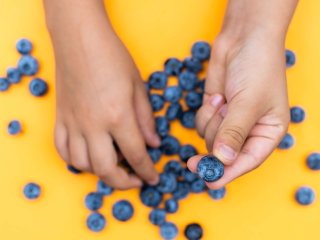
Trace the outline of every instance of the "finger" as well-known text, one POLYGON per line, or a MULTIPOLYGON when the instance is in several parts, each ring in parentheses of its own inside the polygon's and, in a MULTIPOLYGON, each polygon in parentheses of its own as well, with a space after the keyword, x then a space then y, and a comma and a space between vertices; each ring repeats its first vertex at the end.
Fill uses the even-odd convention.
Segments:
POLYGON ((59 122, 57 122, 55 127, 54 142, 58 153, 63 160, 68 164, 70 164, 68 149, 68 133, 66 128, 65 125, 59 122))

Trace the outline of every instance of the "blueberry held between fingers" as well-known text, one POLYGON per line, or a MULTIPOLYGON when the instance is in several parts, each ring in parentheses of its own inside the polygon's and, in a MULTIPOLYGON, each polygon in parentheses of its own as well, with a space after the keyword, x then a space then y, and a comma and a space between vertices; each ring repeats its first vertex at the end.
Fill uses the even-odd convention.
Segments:
POLYGON ((40 97, 46 94, 48 90, 48 84, 43 80, 39 78, 35 78, 30 82, 29 86, 29 90, 32 95, 38 97, 40 97))
POLYGON ((30 40, 23 38, 19 40, 18 41, 16 44, 16 48, 19 53, 25 55, 25 54, 29 54, 32 50, 33 46, 30 40))
POLYGON ((157 94, 152 94, 149 96, 149 100, 151 104, 152 110, 155 112, 160 111, 163 107, 165 103, 165 101, 163 97, 161 95, 157 94))
POLYGON ((199 93, 194 91, 190 91, 190 93, 189 91, 185 97, 185 101, 187 105, 190 109, 197 109, 201 107, 202 103, 202 94, 199 93))
POLYGON ((35 183, 29 183, 24 187, 23 192, 26 198, 31 199, 31 200, 35 199, 39 197, 41 192, 41 189, 39 185, 35 183))
POLYGON ((147 150, 148 153, 150 157, 153 162, 154 163, 160 162, 159 161, 161 157, 162 152, 161 151, 159 148, 152 148, 148 147, 147 150))
POLYGON ((185 237, 189 240, 200 240, 202 238, 203 234, 203 230, 201 226, 199 224, 195 223, 190 223, 192 224, 188 224, 185 229, 184 232, 185 237))
POLYGON ((294 65, 296 61, 296 57, 293 51, 292 51, 288 49, 287 48, 285 53, 286 61, 286 65, 288 68, 293 66, 294 65))
POLYGON ((210 57, 211 49, 211 45, 210 47, 209 43, 202 41, 198 41, 200 42, 197 42, 193 45, 191 50, 192 56, 192 57, 201 61, 204 61, 209 59, 210 57))
POLYGON ((164 89, 167 85, 168 78, 166 73, 158 71, 151 74, 148 81, 149 83, 150 88, 157 89, 164 89))
POLYGON ((222 188, 214 190, 213 189, 209 189, 208 192, 210 197, 215 200, 219 200, 223 198, 224 198, 224 197, 226 193, 226 189, 227 188, 223 187, 222 188))
POLYGON ((214 156, 212 155, 208 155, 203 157, 202 157, 198 164, 197 169, 197 171, 200 177, 207 182, 213 182, 218 180, 223 176, 224 172, 224 166, 220 160, 214 156))
POLYGON ((18 68, 21 74, 29 76, 35 75, 38 71, 39 67, 39 64, 37 60, 33 57, 29 55, 25 55, 21 57, 18 63, 18 68))
POLYGON ((173 240, 178 234, 178 229, 176 225, 170 222, 166 222, 160 226, 160 234, 164 240, 173 240))
POLYGON ((85 203, 86 207, 90 210, 95 211, 101 208, 103 204, 103 194, 95 192, 90 192, 85 198, 85 203))
POLYGON ((192 145, 188 144, 181 146, 180 150, 179 151, 179 156, 182 161, 186 163, 188 160, 190 158, 198 154, 197 150, 192 145))
POLYGON ((178 211, 179 205, 176 199, 172 198, 165 201, 165 209, 167 213, 174 213, 178 211))
POLYGON ((183 112, 180 118, 180 121, 182 125, 186 128, 191 129, 195 128, 195 115, 196 115, 195 111, 191 110, 183 112))
POLYGON ((127 221, 133 216, 134 212, 133 206, 132 205, 129 201, 125 200, 120 200, 114 204, 112 209, 112 213, 115 218, 120 221, 127 221))
POLYGON ((183 61, 184 65, 189 72, 197 73, 202 71, 203 69, 202 62, 195 58, 189 57, 187 58, 185 58, 184 63, 183 61))
POLYGON ((290 108, 290 118, 292 123, 300 123, 304 121, 305 117, 305 112, 301 107, 297 106, 290 108))
POLYGON ((165 117, 159 116, 160 117, 156 117, 155 122, 156 126, 156 130, 159 136, 164 137, 169 134, 170 129, 170 125, 168 121, 165 117))
POLYGON ((309 187, 301 187, 296 191, 295 196, 295 198, 297 202, 301 205, 309 205, 313 203, 315 199, 315 194, 313 190, 309 187))
POLYGON ((0 91, 4 91, 3 92, 9 89, 10 85, 10 83, 7 78, 1 78, 0 76, 0 91))
POLYGON ((169 135, 165 137, 162 140, 160 148, 163 154, 168 155, 173 155, 178 153, 180 148, 180 144, 177 138, 169 135))
POLYGON ((157 207, 161 202, 163 198, 163 196, 155 187, 145 186, 141 188, 139 196, 142 203, 147 206, 152 207, 157 207))
POLYGON ((177 103, 172 103, 174 104, 169 105, 166 111, 166 118, 170 121, 174 121, 172 120, 178 119, 180 118, 183 112, 183 110, 181 104, 177 103))
POLYGON ((11 67, 7 69, 7 78, 10 83, 15 84, 20 82, 21 80, 21 75, 20 71, 16 68, 11 67))
POLYGON ((320 153, 314 153, 310 154, 307 158, 307 166, 312 170, 320 170, 320 153))
POLYGON ((183 92, 182 88, 179 86, 169 86, 171 87, 167 87, 164 91, 164 99, 169 102, 173 103, 177 103, 182 98, 183 92))
POLYGON ((179 84, 179 85, 182 89, 186 91, 190 91, 195 89, 197 85, 198 79, 197 75, 195 73, 187 71, 185 71, 181 73, 178 78, 179 84))
POLYGON ((17 120, 15 120, 11 121, 8 125, 8 133, 11 135, 16 135, 20 133, 22 129, 21 123, 17 120))
POLYGON ((172 75, 175 76, 181 73, 181 72, 183 68, 183 64, 179 59, 175 58, 169 58, 165 63, 165 71, 168 75, 172 75))
POLYGON ((154 209, 150 212, 149 217, 150 222, 155 225, 159 226, 165 223, 166 221, 166 211, 162 209, 156 209, 158 208, 154 209))
POLYGON ((91 231, 98 232, 102 231, 105 227, 106 223, 106 219, 105 218, 102 214, 95 212, 91 214, 90 214, 87 219, 87 226, 91 231))
POLYGON ((292 135, 288 133, 283 137, 283 138, 279 144, 278 147, 279 149, 283 149, 283 150, 291 148, 294 144, 294 139, 292 135))
POLYGON ((103 194, 105 196, 111 195, 112 194, 114 189, 108 185, 103 181, 100 178, 97 184, 97 192, 103 194))

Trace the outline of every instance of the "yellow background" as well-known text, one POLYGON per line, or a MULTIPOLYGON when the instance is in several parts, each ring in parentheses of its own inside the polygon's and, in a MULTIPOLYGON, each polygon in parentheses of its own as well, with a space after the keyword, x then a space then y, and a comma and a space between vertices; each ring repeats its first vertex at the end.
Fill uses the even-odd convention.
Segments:
MULTIPOLYGON (((54 149, 52 137, 54 122, 54 62, 51 44, 45 25, 43 7, 40 0, 0 0, 0 75, 4 75, 7 67, 16 65, 19 56, 15 50, 15 41, 23 36, 33 40, 35 48, 33 53, 41 63, 40 75, 50 83, 50 93, 42 99, 32 98, 27 89, 30 78, 24 78, 22 83, 13 87, 7 92, 0 94, 0 240, 55 240, 144 239, 160 239, 157 227, 152 226, 148 221, 149 209, 141 205, 137 197, 139 191, 117 192, 106 199, 102 212, 107 218, 107 227, 100 233, 93 233, 87 230, 85 223, 88 212, 84 206, 83 200, 86 194, 95 189, 96 177, 87 174, 75 175, 68 172, 54 149), (135 214, 129 223, 119 223, 111 217, 111 206, 115 201, 124 198, 134 202, 135 214), (38 182, 43 190, 41 198, 32 202, 24 198, 22 192, 24 184, 30 181, 38 182), (12 119, 19 119, 23 122, 24 133, 16 137, 8 136, 6 131, 7 123, 12 119)), ((226 199, 218 202, 211 200, 206 194, 192 195, 186 200, 181 202, 179 212, 167 218, 179 225, 181 239, 184 226, 191 222, 199 222, 204 228, 204 239, 244 239, 248 240, 265 239, 320 239, 319 225, 320 221, 320 174, 307 169, 305 159, 309 152, 320 150, 320 69, 319 65, 320 49, 320 2, 316 0, 300 1, 288 35, 286 46, 297 54, 297 64, 287 71, 291 105, 300 105, 307 111, 307 118, 302 125, 291 125, 289 131, 294 135, 296 142, 294 148, 289 151, 276 151, 262 167, 228 185, 226 199), (293 196, 295 189, 302 185, 308 185, 314 188, 318 196, 313 206, 303 207, 295 203, 293 196)), ((116 30, 130 50, 145 78, 153 71, 161 69, 165 59, 172 56, 183 58, 188 55, 193 42, 202 39, 212 42, 218 32, 222 22, 226 2, 221 0, 110 0, 106 5, 116 30)), ((193 143, 198 145, 200 150, 204 151, 204 145, 194 132, 184 130, 176 123, 173 132, 179 135, 182 143, 193 143)))

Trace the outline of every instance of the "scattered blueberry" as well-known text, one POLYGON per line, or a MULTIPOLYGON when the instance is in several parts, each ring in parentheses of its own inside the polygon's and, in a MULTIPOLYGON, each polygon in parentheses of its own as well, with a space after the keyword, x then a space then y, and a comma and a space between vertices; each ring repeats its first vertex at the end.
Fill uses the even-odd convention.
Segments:
POLYGON ((187 93, 185 97, 185 101, 187 106, 191 109, 197 109, 201 107, 202 103, 202 94, 192 91, 191 91, 187 93))
POLYGON ((8 90, 9 86, 10 88, 10 83, 7 78, 4 78, 0 77, 0 91, 4 91, 8 90))
POLYGON ((97 212, 94 212, 89 215, 87 219, 87 226, 90 230, 95 232, 99 232, 104 229, 105 225, 106 225, 106 221, 105 217, 101 214, 97 212))
POLYGON ((169 161, 165 164, 164 169, 165 173, 170 173, 175 175, 176 177, 180 176, 181 172, 182 172, 183 168, 179 162, 174 160, 171 160, 169 161))
POLYGON ((287 67, 291 67, 295 64, 296 60, 296 58, 294 52, 288 49, 287 48, 285 53, 286 57, 286 65, 287 67))
POLYGON ((144 82, 147 93, 151 92, 150 91, 150 86, 148 82, 144 82))
POLYGON ((31 199, 35 199, 39 197, 41 192, 41 189, 39 185, 35 183, 29 183, 26 185, 25 186, 23 191, 26 198, 31 199))
POLYGON ((191 223, 186 226, 184 233, 185 237, 189 240, 200 240, 202 238, 203 234, 203 230, 201 226, 199 224, 195 223, 191 223))
POLYGON ((120 221, 126 221, 130 219, 133 215, 134 214, 134 210, 132 205, 129 201, 125 200, 120 200, 114 204, 112 209, 112 213, 115 218, 120 221))
POLYGON ((167 87, 164 91, 164 99, 169 102, 173 103, 177 103, 182 98, 183 92, 182 88, 178 86, 169 86, 171 87, 167 87))
POLYGON ((97 184, 97 192, 104 195, 105 196, 111 195, 113 192, 113 188, 108 185, 103 181, 100 178, 97 184))
POLYGON ((199 81, 197 85, 197 89, 200 90, 201 93, 203 93, 205 89, 205 82, 207 81, 203 80, 200 80, 202 81, 199 81))
POLYGON ((178 103, 174 103, 170 105, 169 105, 166 111, 166 118, 170 121, 174 121, 172 120, 178 119, 180 118, 183 112, 182 106, 178 103))
POLYGON ((163 239, 167 240, 171 240, 175 238, 178 234, 178 229, 175 224, 174 224, 170 222, 166 222, 160 226, 160 235, 161 235, 163 239))
POLYGON ((294 123, 300 123, 304 121, 305 117, 305 112, 301 107, 295 106, 290 109, 290 114, 291 122, 294 123))
POLYGON ((16 48, 19 53, 25 55, 25 54, 29 54, 32 50, 33 46, 31 42, 27 39, 23 38, 19 40, 16 44, 16 48))
POLYGON ((179 59, 175 58, 169 58, 165 63, 165 71, 168 75, 172 75, 175 76, 180 74, 183 68, 183 64, 179 59))
POLYGON ((30 82, 29 86, 29 90, 32 95, 38 97, 40 97, 46 94, 48 90, 48 86, 46 82, 43 80, 39 78, 35 78, 30 82))
POLYGON ((161 202, 163 198, 163 196, 155 187, 145 186, 140 190, 140 192, 139 197, 143 204, 150 207, 157 207, 161 202))
POLYGON ((190 57, 186 58, 185 58, 184 62, 183 62, 186 68, 189 72, 197 73, 202 71, 203 69, 202 63, 198 59, 190 57))
POLYGON ((103 204, 103 194, 94 192, 90 192, 85 198, 85 203, 86 207, 90 210, 95 211, 101 208, 103 204))
POLYGON ((165 209, 167 213, 174 213, 178 211, 179 204, 178 203, 176 199, 172 198, 165 201, 165 209))
POLYGON ((147 150, 148 153, 150 157, 153 162, 153 163, 157 163, 160 159, 162 153, 160 149, 156 148, 152 148, 148 147, 147 150))
POLYGON ((167 173, 164 173, 160 174, 160 180, 157 186, 157 190, 162 193, 169 193, 173 192, 176 188, 177 187, 177 183, 176 178, 174 174, 167 173))
POLYGON ((179 200, 183 199, 187 197, 190 191, 189 184, 187 182, 183 181, 179 182, 178 182, 176 190, 172 193, 172 195, 175 199, 179 200))
POLYGON ((187 111, 186 111, 182 113, 180 120, 181 124, 186 128, 191 129, 195 128, 195 111, 191 110, 187 111))
POLYGON ((29 55, 25 55, 21 57, 18 63, 18 68, 20 72, 21 73, 25 75, 30 76, 34 75, 38 72, 39 66, 39 64, 37 60, 33 57, 29 55))
POLYGON ((209 155, 202 157, 198 164, 197 169, 197 171, 200 177, 204 180, 208 182, 211 182, 219 180, 223 175, 224 173, 224 166, 220 160, 214 156, 210 155, 209 155))
POLYGON ((152 73, 149 78, 149 84, 150 88, 157 89, 164 89, 167 85, 168 78, 166 73, 158 71, 153 73, 152 73))
POLYGON ((313 190, 309 187, 300 187, 295 194, 295 198, 298 203, 302 205, 309 205, 313 203, 315 199, 315 194, 313 190))
POLYGON ((186 91, 190 91, 195 89, 197 85, 198 79, 197 75, 195 73, 187 71, 185 71, 181 73, 178 78, 179 82, 179 86, 184 90, 186 91))
POLYGON ((314 153, 310 154, 307 158, 307 166, 312 170, 320 170, 320 153, 314 153))
POLYGON ((287 149, 291 148, 294 144, 294 139, 291 134, 287 133, 281 141, 278 146, 279 149, 287 149))
POLYGON ((20 122, 16 120, 14 120, 10 122, 8 126, 8 133, 11 135, 16 135, 20 133, 22 129, 22 127, 20 122))
POLYGON ((186 163, 188 160, 190 158, 198 154, 197 150, 192 145, 188 144, 181 146, 180 150, 179 151, 179 156, 182 161, 186 163))
POLYGON ((9 82, 13 84, 18 83, 21 81, 21 74, 17 68, 16 68, 11 67, 7 69, 7 78, 9 82))
POLYGON ((155 122, 156 126, 156 130, 159 136, 163 137, 167 136, 170 130, 170 125, 168 121, 165 117, 159 116, 160 117, 156 117, 155 122))
POLYGON ((165 211, 162 209, 156 209, 158 208, 154 209, 150 212, 149 217, 150 222, 155 225, 159 226, 165 223, 166 221, 166 211, 165 211))
POLYGON ((163 108, 165 101, 163 97, 161 95, 157 94, 151 94, 149 97, 149 98, 151 105, 153 111, 155 112, 159 111, 163 108))
POLYGON ((199 178, 197 179, 190 184, 190 188, 191 192, 196 193, 200 193, 204 192, 207 188, 205 182, 201 179, 199 178))
POLYGON ((161 146, 160 148, 163 153, 163 154, 168 155, 173 155, 178 153, 179 151, 180 145, 179 141, 175 137, 168 135, 162 139, 161 146))
POLYGON ((223 187, 222 188, 214 190, 213 189, 209 189, 208 192, 210 197, 215 200, 219 200, 223 198, 224 198, 224 197, 226 193, 226 189, 227 188, 223 187))
POLYGON ((79 174, 83 172, 82 171, 77 169, 71 165, 67 165, 67 169, 71 172, 75 174, 79 174))
POLYGON ((193 45, 191 50, 192 54, 192 57, 197 59, 201 61, 204 61, 209 59, 210 58, 211 48, 209 44, 206 42, 201 41, 197 42, 193 45))
POLYGON ((198 178, 198 175, 192 172, 187 168, 184 168, 182 171, 181 175, 184 180, 189 183, 193 182, 194 181, 198 178))

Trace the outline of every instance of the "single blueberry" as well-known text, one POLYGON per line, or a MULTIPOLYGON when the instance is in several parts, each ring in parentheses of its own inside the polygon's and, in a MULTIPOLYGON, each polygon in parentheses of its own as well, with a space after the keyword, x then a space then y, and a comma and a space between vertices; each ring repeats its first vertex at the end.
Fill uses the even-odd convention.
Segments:
POLYGON ((307 158, 307 166, 312 170, 320 170, 320 153, 314 153, 310 154, 307 158))
POLYGON ((173 103, 177 103, 182 98, 183 92, 182 88, 179 86, 169 86, 171 87, 167 87, 164 91, 164 99, 169 102, 173 103))
POLYGON ((297 202, 301 205, 309 205, 313 203, 315 199, 315 194, 313 190, 309 187, 301 187, 296 191, 295 196, 295 198, 297 202))
POLYGON ((152 94, 149 96, 149 100, 151 104, 152 110, 155 112, 160 111, 163 107, 165 103, 165 101, 163 97, 161 95, 157 94, 152 94))
POLYGON ((7 78, 9 82, 13 84, 18 83, 21 81, 21 75, 20 71, 16 68, 11 67, 7 69, 7 78))
POLYGON ((148 153, 150 157, 153 162, 154 163, 160 162, 159 161, 161 157, 162 152, 161 151, 159 148, 152 148, 148 147, 147 150, 148 153))
POLYGON ((209 43, 202 41, 198 41, 200 42, 197 42, 193 45, 191 50, 192 56, 192 57, 201 61, 204 61, 209 59, 210 57, 211 49, 211 45, 210 47, 209 43))
POLYGON ((188 144, 181 146, 180 150, 179 151, 179 156, 181 160, 182 161, 186 163, 188 160, 190 158, 198 154, 197 150, 192 145, 188 144))
POLYGON ((198 59, 190 57, 186 58, 185 57, 183 64, 184 62, 184 65, 188 71, 195 73, 201 72, 203 69, 202 63, 198 59))
POLYGON ((178 211, 179 205, 176 199, 174 198, 172 198, 165 201, 165 209, 167 213, 176 213, 178 211))
POLYGON ((176 225, 170 222, 166 222, 160 226, 160 235, 161 235, 163 239, 167 240, 171 240, 175 238, 178 234, 178 229, 176 225))
POLYGON ((180 118, 180 121, 182 125, 186 128, 191 129, 195 128, 195 113, 196 115, 195 111, 191 110, 183 112, 180 118))
POLYGON ((177 182, 176 178, 174 174, 167 173, 164 173, 160 174, 160 180, 157 186, 157 190, 162 193, 172 193, 177 187, 177 182))
POLYGON ((201 226, 197 223, 190 223, 192 224, 188 224, 185 229, 184 232, 185 237, 189 240, 200 240, 202 238, 203 234, 203 230, 201 226))
POLYGON ((190 188, 188 183, 184 181, 179 181, 181 182, 178 182, 176 190, 172 193, 172 195, 175 199, 180 200, 186 198, 190 192, 190 188))
POLYGON ((169 74, 167 75, 171 75, 175 76, 181 73, 181 72, 183 68, 183 64, 179 59, 175 58, 171 58, 167 60, 166 61, 164 65, 165 69, 165 73, 169 74))
POLYGON ((85 198, 85 206, 90 210, 95 211, 101 208, 103 204, 103 194, 95 192, 90 192, 92 193, 87 194, 85 198))
POLYGON ((203 93, 205 89, 205 82, 207 81, 203 80, 200 80, 202 81, 198 81, 197 88, 201 93, 203 93))
POLYGON ((283 137, 283 138, 279 144, 278 147, 280 149, 287 149, 291 148, 294 144, 294 139, 292 135, 288 133, 283 137))
POLYGON ((29 55, 25 55, 21 57, 18 63, 18 68, 21 74, 22 73, 24 75, 30 76, 34 75, 38 72, 39 68, 39 64, 37 60, 33 57, 29 55))
POLYGON ((197 75, 195 73, 187 71, 185 71, 181 73, 178 78, 179 84, 179 85, 182 89, 186 91, 190 91, 195 89, 197 85, 198 79, 197 75))
POLYGON ((163 198, 163 195, 154 187, 149 186, 145 186, 141 188, 139 196, 142 203, 147 206, 152 207, 157 207, 161 202, 163 198))
POLYGON ((286 65, 288 68, 293 66, 294 65, 296 61, 296 57, 293 51, 292 51, 288 49, 287 48, 285 53, 286 59, 286 65))
POLYGON ((82 171, 77 169, 71 165, 67 165, 67 169, 71 172, 75 174, 79 174, 83 172, 82 171))
POLYGON ((17 120, 15 120, 11 121, 8 125, 8 133, 11 135, 16 135, 20 133, 22 129, 21 123, 17 120))
POLYGON ((174 160, 171 160, 169 161, 165 164, 164 169, 165 173, 169 173, 173 174, 177 177, 180 176, 183 169, 183 168, 179 162, 174 160))
POLYGON ((172 120, 178 119, 180 118, 183 112, 183 110, 181 104, 177 103, 172 103, 174 104, 169 105, 166 111, 166 118, 170 121, 174 121, 172 120))
POLYGON ((19 40, 16 44, 16 48, 19 53, 25 55, 25 54, 29 54, 32 50, 33 46, 31 42, 27 39, 23 38, 19 40))
POLYGON ((301 107, 295 106, 290 109, 290 114, 291 122, 294 123, 300 123, 304 121, 305 117, 305 112, 301 107))
POLYGON ((177 138, 173 137, 174 136, 167 135, 167 136, 163 138, 161 144, 160 148, 163 154, 168 155, 173 155, 178 153, 180 148, 180 144, 177 138))
POLYGON ((134 210, 132 205, 129 201, 125 200, 120 200, 114 204, 112 209, 112 213, 115 218, 120 221, 126 221, 130 219, 133 215, 134 214, 134 210))
POLYGON ((155 209, 154 209, 150 212, 149 217, 150 222, 155 225, 159 226, 165 223, 166 221, 166 211, 162 210, 164 209, 159 209, 157 208, 155 209))
POLYGON ((204 180, 203 180, 199 178, 197 179, 190 184, 190 188, 191 192, 195 193, 199 193, 204 192, 207 188, 206 184, 205 184, 204 180))
POLYGON ((224 187, 214 190, 212 189, 210 189, 208 191, 210 197, 215 200, 219 200, 223 198, 224 198, 224 197, 226 193, 226 188, 224 187))
POLYGON ((160 116, 155 118, 156 130, 159 136, 163 137, 167 136, 170 130, 170 125, 168 121, 165 117, 160 116))
POLYGON ((30 199, 32 199, 30 200, 35 199, 39 197, 41 192, 41 189, 39 185, 35 183, 29 183, 27 184, 26 184, 23 191, 26 198, 30 199))
POLYGON ((95 232, 99 232, 104 229, 105 225, 106 225, 106 221, 105 217, 101 214, 97 212, 94 212, 89 215, 87 219, 87 226, 90 230, 95 232))
POLYGON ((207 182, 211 182, 219 180, 223 175, 224 173, 224 166, 220 160, 214 156, 210 155, 208 155, 203 157, 202 157, 198 164, 197 169, 197 171, 200 177, 207 182))
POLYGON ((97 192, 103 194, 105 196, 111 195, 112 194, 114 189, 108 185, 103 181, 100 178, 97 184, 97 192))
POLYGON ((187 93, 185 97, 185 101, 187 106, 191 109, 197 109, 201 107, 202 103, 202 94, 199 93, 194 91, 191 91, 187 93))
POLYGON ((181 175, 184 180, 189 183, 190 183, 196 180, 197 178, 198 180, 198 175, 192 172, 187 168, 185 168, 184 170, 183 168, 181 175))
POLYGON ((166 73, 158 71, 151 74, 148 81, 149 83, 150 88, 157 89, 164 89, 167 85, 168 78, 166 73))
POLYGON ((4 78, 0 77, 0 91, 5 91, 9 89, 10 85, 10 83, 7 78, 4 78))
POLYGON ((38 97, 40 97, 46 94, 48 90, 48 86, 46 82, 43 80, 39 78, 35 78, 30 82, 29 86, 29 90, 32 95, 38 97))
POLYGON ((147 93, 151 92, 150 91, 150 86, 148 82, 144 82, 147 93))

